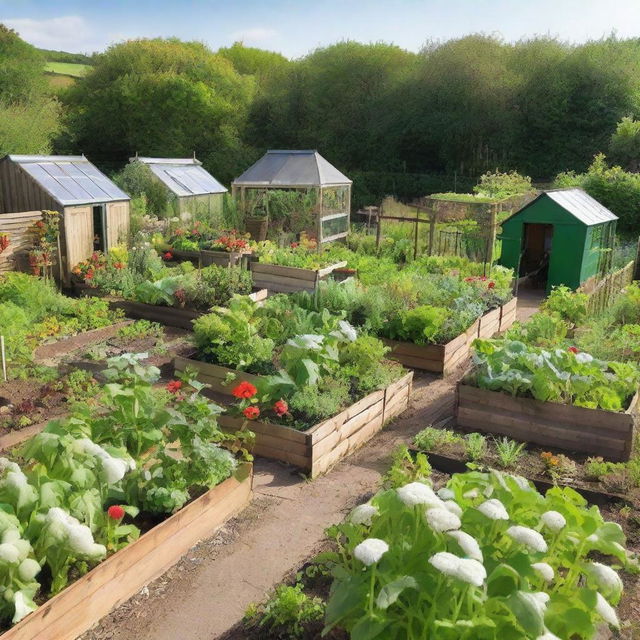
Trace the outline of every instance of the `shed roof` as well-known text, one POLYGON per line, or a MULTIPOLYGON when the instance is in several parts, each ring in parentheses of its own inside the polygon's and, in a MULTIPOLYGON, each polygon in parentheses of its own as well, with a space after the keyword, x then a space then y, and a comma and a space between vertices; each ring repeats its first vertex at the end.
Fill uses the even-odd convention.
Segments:
POLYGON ((537 197, 511 216, 514 217, 535 203, 542 198, 548 197, 579 221, 586 226, 592 226, 616 220, 618 217, 579 187, 543 191, 538 197, 537 197))
POLYGON ((118 187, 83 156, 8 155, 8 158, 27 172, 41 187, 63 206, 130 200, 129 196, 118 187))
POLYGON ((315 150, 269 150, 266 154, 234 181, 234 185, 245 186, 258 186, 291 187, 349 185, 353 182, 332 165, 315 150))
POLYGON ((173 193, 179 197, 224 193, 228 190, 201 166, 201 162, 194 158, 161 158, 139 157, 130 159, 133 161, 138 161, 148 166, 155 176, 173 193))

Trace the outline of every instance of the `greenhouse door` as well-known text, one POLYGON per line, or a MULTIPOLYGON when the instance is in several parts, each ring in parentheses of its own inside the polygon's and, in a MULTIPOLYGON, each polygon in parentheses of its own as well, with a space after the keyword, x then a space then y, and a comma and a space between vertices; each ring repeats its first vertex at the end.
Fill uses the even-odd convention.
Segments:
POLYGON ((529 276, 532 284, 536 287, 544 288, 548 279, 549 265, 551 254, 553 234, 553 225, 549 224, 525 223, 523 231, 523 249, 520 267, 520 276, 529 276))

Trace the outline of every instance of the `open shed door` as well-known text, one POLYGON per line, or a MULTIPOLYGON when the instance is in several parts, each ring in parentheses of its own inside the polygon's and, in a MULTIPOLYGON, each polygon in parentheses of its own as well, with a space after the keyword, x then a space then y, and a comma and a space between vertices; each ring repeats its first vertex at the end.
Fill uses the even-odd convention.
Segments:
POLYGON ((80 262, 90 257, 93 251, 93 211, 91 206, 81 206, 77 207, 68 207, 64 209, 64 229, 65 249, 66 247, 64 268, 65 280, 68 281, 70 272, 73 267, 80 262))
POLYGON ((106 250, 126 242, 129 229, 129 202, 117 202, 106 204, 106 250))

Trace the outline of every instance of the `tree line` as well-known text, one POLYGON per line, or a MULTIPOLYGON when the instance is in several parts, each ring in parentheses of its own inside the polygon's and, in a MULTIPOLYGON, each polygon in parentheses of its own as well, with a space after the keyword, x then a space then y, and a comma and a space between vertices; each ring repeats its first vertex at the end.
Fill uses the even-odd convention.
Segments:
MULTIPOLYGON (((93 70, 53 98, 41 86, 42 55, 5 27, 0 32, 0 116, 11 110, 11 118, 0 117, 0 152, 34 152, 48 148, 60 153, 83 153, 108 170, 121 167, 131 155, 189 156, 194 152, 219 180, 228 183, 269 148, 315 148, 345 173, 354 175, 360 200, 380 198, 392 188, 409 198, 427 190, 451 190, 453 175, 464 188, 485 170, 516 170, 539 181, 549 181, 561 171, 584 172, 598 152, 610 152, 610 140, 623 117, 632 125, 640 107, 640 39, 623 40, 613 37, 574 46, 546 36, 510 43, 488 35, 473 35, 444 42, 428 42, 418 54, 384 43, 362 44, 348 41, 322 48, 294 61, 273 52, 236 45, 213 51, 203 44, 172 39, 133 40, 118 44, 92 57, 93 70), (28 125, 25 113, 35 109, 41 116, 28 125)), ((639 160, 619 140, 617 148, 630 168, 639 160)))

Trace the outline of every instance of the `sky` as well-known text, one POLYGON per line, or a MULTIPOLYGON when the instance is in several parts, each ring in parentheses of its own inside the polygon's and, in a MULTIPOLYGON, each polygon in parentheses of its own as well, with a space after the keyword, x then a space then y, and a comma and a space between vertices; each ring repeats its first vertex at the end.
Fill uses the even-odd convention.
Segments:
POLYGON ((534 35, 551 35, 574 43, 606 36, 614 32, 620 37, 640 37, 640 0, 228 0, 0 0, 0 21, 18 31, 25 40, 39 47, 77 52, 99 51, 121 40, 143 37, 175 37, 206 42, 213 50, 240 40, 246 45, 278 51, 291 58, 297 58, 318 47, 349 39, 364 42, 382 41, 396 44, 411 51, 418 51, 427 41, 448 39, 479 32, 498 35, 511 42, 534 35))

